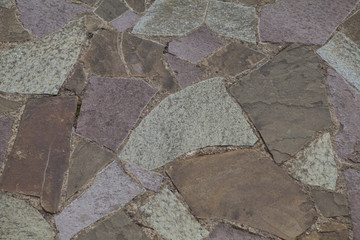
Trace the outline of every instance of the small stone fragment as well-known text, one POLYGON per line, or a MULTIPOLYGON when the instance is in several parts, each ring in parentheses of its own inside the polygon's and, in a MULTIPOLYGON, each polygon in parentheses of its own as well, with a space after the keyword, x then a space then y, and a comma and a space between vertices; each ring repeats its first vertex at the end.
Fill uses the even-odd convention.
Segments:
POLYGON ((21 105, 19 102, 17 102, 5 99, 5 98, 0 97, 0 114, 6 114, 13 111, 17 110, 21 105))
MULTIPOLYGON (((24 28, 18 20, 16 16, 16 10, 15 8, 11 9, 7 9, 3 8, 0 7, 0 37, 0 42, 22 42, 26 41, 30 39, 30 35, 24 28)), ((1 2, 0 0, 0 5, 1 7, 1 2)))
POLYGON ((127 29, 132 27, 139 21, 140 17, 132 11, 129 10, 127 11, 119 17, 113 21, 112 20, 111 25, 119 31, 119 32, 123 32, 127 29))
POLYGON ((319 232, 313 232, 309 235, 300 238, 300 240, 348 240, 349 238, 349 228, 347 225, 340 223, 334 222, 330 222, 324 224, 320 226, 319 232))
POLYGON ((359 202, 360 196, 360 184, 359 186, 360 178, 360 172, 353 169, 349 169, 344 172, 345 179, 347 180, 348 196, 350 207, 350 213, 352 221, 354 235, 354 239, 360 239, 360 200, 359 202))
POLYGON ((8 146, 8 143, 11 136, 12 131, 11 130, 13 122, 13 119, 11 118, 0 118, 0 133, 1 131, 0 140, 0 170, 2 169, 4 161, 5 160, 8 146))
POLYGON ((75 65, 74 68, 72 75, 67 80, 65 84, 65 88, 76 93, 78 95, 80 95, 86 85, 86 76, 82 65, 78 63, 78 64, 75 65))
POLYGON ((360 26, 360 10, 359 10, 343 23, 342 33, 343 31, 346 35, 348 37, 360 47, 360 28, 357 26, 360 26))
POLYGON ((120 0, 103 0, 101 4, 99 6, 95 11, 96 14, 104 20, 109 22, 115 19, 128 10, 128 9, 124 3, 120 0))
POLYGON ((312 190, 311 194, 314 199, 317 206, 325 217, 330 217, 345 216, 349 215, 347 200, 345 196, 341 194, 316 190, 312 190))
POLYGON ((208 236, 208 231, 202 228, 200 224, 196 220, 189 212, 186 208, 176 197, 172 192, 167 189, 164 189, 158 194, 149 202, 140 208, 141 212, 144 216, 149 225, 165 240, 170 240, 174 239, 179 240, 201 240, 208 236))
POLYGON ((252 234, 245 231, 233 228, 231 225, 227 224, 220 224, 212 231, 207 240, 270 240, 267 238, 252 234))
POLYGON ((159 192, 163 179, 164 178, 160 175, 144 169, 134 164, 128 163, 127 163, 125 167, 132 174, 139 180, 143 187, 150 190, 155 192, 159 192))
POLYGON ((139 194, 143 192, 144 190, 124 172, 119 163, 115 161, 108 166, 101 172, 97 176, 93 185, 81 196, 68 205, 62 212, 55 217, 55 221, 59 234, 59 240, 65 240, 69 239, 72 237, 78 232, 107 215, 121 208, 139 194))
POLYGON ((145 10, 145 1, 143 0, 126 0, 126 1, 128 4, 135 12, 140 13, 144 12, 145 10))
MULTIPOLYGON (((0 0, 0 7, 4 8, 8 8, 9 9, 13 7, 13 4, 11 0, 0 0)), ((0 16, 2 16, 1 13, 0 16)))
POLYGON ((23 239, 30 240, 37 240, 41 239, 48 240, 55 238, 55 234, 48 223, 38 211, 34 208, 24 201, 2 194, 0 194, 0 232, 1 234, 0 239, 9 240, 23 239))

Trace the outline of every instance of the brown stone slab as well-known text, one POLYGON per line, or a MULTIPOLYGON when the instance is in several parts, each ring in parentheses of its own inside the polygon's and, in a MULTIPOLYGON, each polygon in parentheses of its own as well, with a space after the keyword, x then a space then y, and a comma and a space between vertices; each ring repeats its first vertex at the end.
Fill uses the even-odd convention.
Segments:
POLYGON ((75 65, 74 68, 72 75, 67 80, 65 84, 65 88, 70 90, 74 92, 78 95, 80 94, 85 87, 86 83, 86 76, 82 65, 78 63, 78 64, 75 65))
POLYGON ((140 13, 144 12, 145 8, 145 1, 143 0, 126 0, 126 1, 128 4, 135 12, 140 13))
POLYGON ((6 114, 13 111, 17 110, 21 105, 21 103, 13 101, 0 97, 0 114, 6 114))
POLYGON ((359 10, 347 20, 343 23, 343 31, 349 38, 360 46, 360 10, 359 10))
POLYGON ((42 205, 45 210, 51 212, 56 212, 60 198, 63 176, 68 167, 70 148, 70 139, 77 103, 77 97, 43 97, 45 98, 29 99, 23 114, 16 139, 3 173, 0 186, 2 190, 13 192, 18 192, 31 195, 40 196, 42 205))
POLYGON ((30 35, 24 28, 16 17, 16 9, 14 8, 10 9, 2 8, 0 6, 0 42, 19 42, 26 41, 30 39, 30 35))
POLYGON ((167 172, 195 215, 200 218, 223 219, 249 225, 287 239, 293 239, 304 232, 312 224, 316 214, 312 204, 305 194, 293 180, 267 156, 252 150, 243 150, 183 160, 176 160, 167 168, 167 172))
POLYGON ((326 217, 330 217, 345 216, 349 215, 348 205, 347 201, 346 196, 343 195, 339 193, 328 192, 317 190, 312 190, 311 194, 315 201, 315 203, 319 209, 322 214, 326 217))

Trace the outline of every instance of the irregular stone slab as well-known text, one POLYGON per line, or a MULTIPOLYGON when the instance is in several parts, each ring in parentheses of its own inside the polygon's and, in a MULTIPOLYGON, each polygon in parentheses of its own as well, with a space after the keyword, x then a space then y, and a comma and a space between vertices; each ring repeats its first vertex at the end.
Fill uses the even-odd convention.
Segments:
POLYGON ((347 200, 345 196, 341 194, 337 193, 327 192, 316 190, 312 190, 311 194, 314 199, 316 204, 320 210, 322 214, 326 217, 330 217, 345 216, 349 215, 347 200))
POLYGON ((205 23, 214 31, 223 36, 237 39, 242 40, 253 43, 256 43, 256 37, 257 21, 255 8, 232 3, 211 0, 209 4, 209 9, 207 14, 205 23))
POLYGON ((196 84, 176 93, 171 95, 165 99, 145 117, 139 125, 132 133, 129 140, 121 152, 119 156, 121 160, 131 162, 147 169, 155 169, 173 160, 183 154, 193 150, 210 146, 220 146, 237 145, 251 146, 255 144, 258 139, 244 117, 240 108, 237 104, 232 101, 225 88, 222 78, 213 78, 196 84))
POLYGON ((314 186, 319 186, 331 190, 336 190, 337 172, 337 168, 332 147, 330 135, 329 133, 326 133, 320 137, 313 142, 302 152, 298 154, 295 159, 291 160, 287 163, 291 172, 293 177, 297 179, 306 184, 314 186))
POLYGON ((38 37, 43 38, 61 29, 72 20, 75 16, 91 10, 91 9, 83 5, 75 4, 66 1, 52 0, 17 0, 17 5, 20 12, 20 19, 26 29, 29 29, 32 33, 38 37))
POLYGON ((17 102, 5 99, 5 98, 0 97, 0 114, 6 114, 10 112, 12 112, 18 109, 21 105, 19 102, 17 102))
POLYGON ((69 198, 84 186, 90 180, 103 168, 112 161, 115 156, 112 152, 104 150, 98 145, 94 143, 91 143, 82 138, 81 138, 77 144, 75 148, 73 153, 71 154, 69 172, 67 190, 67 198, 69 198))
POLYGON ((106 21, 110 22, 111 21, 118 17, 122 14, 128 10, 128 9, 124 3, 120 0, 103 0, 101 4, 99 6, 95 11, 96 14, 100 17, 106 21))
POLYGON ((65 88, 76 93, 78 95, 80 95, 86 85, 86 76, 82 65, 78 63, 74 67, 73 73, 72 74, 65 84, 65 88))
POLYGON ((188 33, 202 24, 205 17, 208 0, 199 0, 195 1, 191 0, 156 0, 147 11, 146 13, 136 25, 131 33, 136 34, 153 35, 172 36, 180 36, 188 33))
POLYGON ((42 97, 28 100, 20 124, 17 136, 12 150, 8 158, 2 177, 0 186, 2 190, 32 195, 40 197, 42 207, 47 211, 52 213, 57 211, 60 198, 64 175, 67 170, 70 152, 70 142, 71 132, 76 110, 77 102, 77 97, 42 97))
POLYGON ((167 189, 164 189, 158 194, 149 202, 140 208, 140 211, 144 216, 149 225, 159 234, 162 239, 167 240, 175 239, 180 240, 186 240, 190 239, 195 240, 201 240, 209 235, 208 231, 201 226, 196 220, 189 212, 185 206, 180 202, 172 192, 167 189))
POLYGON ((148 103, 157 91, 142 80, 138 79, 125 79, 105 78, 91 77, 89 81, 83 100, 77 127, 76 131, 80 134, 101 144, 113 150, 117 150, 135 124, 143 109, 148 103))
POLYGON ((343 240, 349 239, 349 229, 351 228, 344 224, 335 222, 330 222, 324 224, 320 226, 319 232, 313 232, 309 235, 304 235, 306 236, 299 238, 302 240, 336 240, 345 239, 343 240))
POLYGON ((277 42, 281 43, 286 42, 295 42, 309 44, 315 44, 322 45, 328 40, 337 27, 357 4, 358 0, 346 0, 342 1, 332 0, 321 0, 317 1, 307 0, 281 0, 271 4, 265 5, 261 14, 259 26, 259 35, 261 41, 270 42, 277 42))
POLYGON ((315 216, 315 212, 311 202, 307 198, 306 194, 301 189, 292 179, 267 156, 252 150, 242 150, 182 160, 175 160, 167 169, 167 173, 197 218, 223 219, 249 225, 286 239, 294 239, 312 225, 315 216))
POLYGON ((85 18, 85 26, 88 31, 93 32, 94 32, 100 29, 106 29, 106 23, 99 17, 94 14, 92 15, 86 15, 85 18))
POLYGON ((214 71, 220 74, 225 75, 229 75, 233 76, 253 67, 257 63, 265 57, 265 55, 261 53, 246 47, 239 43, 231 43, 224 48, 217 52, 204 62, 203 64, 208 66, 214 71))
POLYGON ((10 0, 0 0, 0 7, 4 8, 8 8, 8 9, 12 7, 13 5, 12 1, 10 0))
POLYGON ((1 208, 0 213, 0 225, 1 239, 25 239, 29 240, 50 239, 55 239, 55 234, 48 223, 39 212, 24 201, 2 194, 0 194, 0 204, 1 208))
POLYGON ((150 171, 144 169, 134 164, 128 163, 127 163, 125 167, 132 174, 136 177, 145 188, 155 192, 159 192, 163 179, 163 177, 150 171))
POLYGON ((348 37, 354 42, 360 46, 360 28, 358 27, 360 24, 360 11, 357 11, 357 12, 344 22, 342 26, 343 26, 342 30, 346 35, 348 37))
MULTIPOLYGON (((30 39, 30 35, 24 28, 18 20, 16 16, 16 10, 15 8, 11 9, 0 8, 0 42, 21 42, 26 41, 30 39)), ((0 2, 0 7, 1 5, 1 0, 0 2)))
POLYGON ((284 50, 269 62, 247 76, 242 78, 234 85, 229 90, 249 115, 256 127, 260 132, 275 161, 279 163, 287 160, 294 155, 308 142, 312 139, 315 133, 331 125, 331 119, 328 106, 324 82, 320 67, 320 59, 311 51, 305 48, 294 45, 284 50))
POLYGON ((77 59, 80 52, 82 43, 85 39, 85 31, 81 22, 77 22, 45 39, 38 41, 26 43, 12 49, 0 52, 0 78, 0 91, 13 93, 36 94, 51 94, 56 95, 58 91, 66 79, 77 59), (46 65, 46 71, 43 70, 46 65))
POLYGON ((141 229, 138 225, 134 224, 128 216, 121 210, 112 216, 98 224, 92 229, 86 233, 81 233, 74 239, 79 240, 120 240, 118 239, 125 240, 150 240, 141 229))
POLYGON ((360 49, 358 45, 353 42, 341 32, 339 32, 325 45, 316 51, 330 66, 331 66, 355 87, 360 91, 360 49))
POLYGON ((59 234, 59 239, 62 240, 69 239, 81 230, 107 215, 121 208, 139 194, 143 192, 143 189, 124 172, 119 163, 115 161, 108 166, 101 172, 97 176, 93 185, 81 196, 68 205, 59 215, 55 216, 55 221, 59 234))
POLYGON ((180 58, 192 62, 197 63, 210 54, 215 51, 219 48, 223 46, 223 42, 210 30, 206 27, 201 27, 187 36, 174 40, 169 43, 169 47, 168 49, 171 54, 175 55, 180 58))
POLYGON ((1 131, 0 140, 0 170, 2 169, 5 159, 7 151, 9 139, 10 139, 12 131, 11 130, 13 122, 13 119, 11 118, 0 118, 0 133, 1 131))
POLYGON ((356 162, 360 162, 360 128, 359 124, 360 120, 360 93, 352 87, 337 73, 333 69, 328 69, 327 74, 328 72, 327 80, 329 87, 329 97, 335 111, 335 114, 341 126, 335 138, 335 151, 340 159, 356 162))
POLYGON ((127 4, 136 12, 141 13, 145 11, 145 1, 143 0, 126 0, 127 4))
POLYGON ((200 79, 204 74, 204 72, 199 68, 189 63, 174 56, 170 54, 165 54, 167 60, 170 66, 174 72, 178 81, 179 84, 182 89, 193 84, 196 80, 200 79))
POLYGON ((248 232, 233 228, 231 225, 227 224, 219 224, 211 233, 209 236, 208 240, 240 240, 238 239, 245 240, 268 240, 270 239, 264 237, 258 236, 254 234, 248 233, 248 232))
POLYGON ((132 27, 139 21, 140 17, 132 11, 129 10, 127 11, 119 17, 113 21, 112 20, 111 25, 119 31, 119 32, 123 32, 127 29, 132 27))
POLYGON ((354 235, 354 239, 359 239, 360 237, 360 201, 359 203, 360 195, 360 184, 359 186, 360 178, 360 172, 353 169, 349 169, 344 172, 345 179, 347 180, 348 196, 350 207, 350 213, 352 221, 354 235))

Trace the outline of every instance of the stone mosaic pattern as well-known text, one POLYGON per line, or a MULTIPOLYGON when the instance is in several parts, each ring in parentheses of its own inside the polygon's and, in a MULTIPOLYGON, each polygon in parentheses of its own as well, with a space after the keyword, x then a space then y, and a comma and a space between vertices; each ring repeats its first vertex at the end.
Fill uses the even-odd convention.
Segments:
POLYGON ((360 195, 360 188, 358 182, 359 184, 360 178, 360 172, 353 169, 349 169, 344 172, 344 174, 347 181, 348 195, 348 196, 350 207, 350 212, 353 226, 354 238, 355 239, 356 239, 360 238, 360 201, 359 203, 360 195))
POLYGON ((338 193, 320 191, 318 190, 312 190, 311 194, 317 206, 325 217, 331 217, 344 216, 349 215, 348 206, 346 196, 338 193))
POLYGON ((128 163, 125 167, 129 172, 137 178, 142 185, 145 188, 155 192, 159 192, 163 180, 162 176, 150 171, 144 169, 134 164, 128 163))
POLYGON ((128 10, 128 9, 124 3, 120 0, 102 0, 101 4, 98 7, 95 11, 96 14, 106 21, 111 21, 118 17, 122 14, 128 10))
MULTIPOLYGON (((26 41, 30 39, 30 35, 24 28, 19 21, 16 16, 16 9, 10 9, 0 8, 0 38, 0 42, 21 42, 26 41)), ((3 0, 2 4, 6 4, 3 0)), ((1 8, 1 0, 0 2, 0 6, 1 8)))
POLYGON ((0 118, 0 130, 2 134, 1 133, 0 140, 0 170, 3 166, 3 162, 4 163, 8 146, 8 143, 11 136, 11 130, 13 123, 13 119, 11 118, 0 118))
POLYGON ((139 21, 140 17, 135 13, 130 10, 129 10, 122 14, 122 15, 111 22, 111 25, 115 28, 120 32, 124 32, 127 29, 132 27, 139 21))
POLYGON ((233 228, 231 225, 227 224, 219 224, 211 233, 209 236, 208 240, 234 240, 238 239, 245 240, 268 240, 268 238, 263 237, 252 234, 249 233, 238 229, 233 228))

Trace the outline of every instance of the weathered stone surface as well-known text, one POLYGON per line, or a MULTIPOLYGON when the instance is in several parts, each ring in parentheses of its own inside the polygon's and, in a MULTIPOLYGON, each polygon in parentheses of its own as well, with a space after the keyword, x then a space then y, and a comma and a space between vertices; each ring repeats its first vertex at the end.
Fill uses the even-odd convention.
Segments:
POLYGON ((85 32, 81 21, 73 24, 45 39, 39 41, 26 43, 12 49, 0 52, 0 78, 0 91, 15 93, 36 94, 56 94, 66 79, 77 59, 81 49, 82 44, 85 39, 85 32), (43 69, 46 65, 46 71, 43 69))
POLYGON ((208 231, 202 228, 200 224, 196 220, 189 212, 186 208, 176 197, 172 192, 167 189, 164 189, 158 194, 149 202, 140 208, 141 213, 145 216, 146 220, 151 227, 165 240, 177 239, 178 240, 201 240, 209 235, 208 231))
POLYGON ((106 29, 106 25, 102 19, 101 21, 101 18, 94 14, 92 15, 86 15, 84 20, 86 29, 91 32, 94 32, 102 28, 106 29))
POLYGON ((232 2, 236 3, 240 3, 245 4, 250 6, 254 6, 262 4, 266 4, 271 2, 275 2, 277 0, 232 0, 232 2))
POLYGON ((32 207, 24 201, 6 195, 0 194, 0 232, 1 234, 0 239, 14 239, 12 240, 18 239, 37 240, 42 239, 46 240, 55 239, 55 234, 50 226, 37 210, 32 207))
POLYGON ((338 32, 326 45, 317 50, 317 53, 331 66, 347 80, 359 90, 360 90, 360 49, 358 45, 352 41, 342 33, 338 32))
POLYGON ((233 228, 231 225, 227 224, 219 224, 211 233, 209 236, 208 240, 268 240, 268 238, 262 237, 254 234, 248 233, 248 232, 233 228))
POLYGON ((120 240, 118 239, 125 240, 150 240, 142 231, 140 227, 133 223, 125 213, 121 210, 109 218, 99 223, 92 229, 86 233, 81 233, 74 239, 79 240, 120 240))
POLYGON ((288 162, 289 168, 291 172, 293 177, 297 179, 306 184, 322 187, 326 189, 334 190, 336 189, 337 173, 337 168, 332 147, 330 135, 329 133, 325 133, 320 137, 310 144, 304 151, 297 154, 296 158, 288 162))
POLYGON ((196 80, 200 79, 204 74, 204 72, 199 68, 189 63, 174 56, 170 54, 165 54, 166 58, 170 66, 174 72, 178 81, 179 84, 182 89, 193 84, 196 80))
POLYGON ((209 4, 209 9, 206 18, 206 24, 214 31, 226 37, 238 39, 253 43, 256 43, 256 37, 257 21, 255 8, 232 3, 211 0, 209 4))
POLYGON ((67 191, 67 198, 69 198, 79 190, 103 168, 112 161, 115 156, 112 152, 104 150, 98 145, 94 143, 91 143, 82 138, 81 138, 77 144, 70 158, 70 163, 68 180, 67 191))
POLYGON ((132 11, 129 10, 127 11, 119 17, 110 23, 115 28, 120 32, 124 32, 126 29, 130 28, 136 24, 139 21, 140 17, 132 11))
POLYGON ((125 66, 119 54, 118 47, 118 33, 115 31, 104 30, 100 30, 93 36, 89 50, 83 58, 84 63, 86 67, 90 69, 92 73, 98 76, 119 77, 128 75, 126 73, 125 66))
POLYGON ((139 180, 143 187, 150 190, 155 192, 159 192, 163 179, 164 178, 160 175, 144 169, 134 164, 128 163, 127 163, 125 167, 132 174, 139 180))
POLYGON ((136 12, 140 13, 144 12, 145 8, 145 1, 143 0, 126 0, 126 1, 131 8, 136 12))
POLYGON ((215 51, 219 48, 223 46, 223 42, 210 30, 206 27, 201 27, 187 36, 174 40, 169 43, 169 47, 168 49, 171 54, 175 55, 180 58, 192 62, 197 63, 210 54, 215 51))
POLYGON ((359 202, 360 196, 360 184, 359 186, 360 178, 360 172, 353 169, 349 169, 344 172, 345 179, 346 177, 348 192, 348 196, 350 207, 350 213, 352 221, 354 235, 354 239, 360 239, 360 200, 359 202))
POLYGON ((262 53, 258 52, 246 47, 239 43, 231 43, 224 48, 217 52, 203 63, 211 68, 211 70, 223 75, 231 75, 233 76, 253 67, 254 65, 265 57, 262 53))
POLYGON ((259 29, 260 40, 270 42, 296 42, 308 44, 324 44, 330 37, 337 27, 345 18, 355 6, 358 0, 345 0, 341 1, 333 0, 320 0, 316 1, 308 0, 282 0, 265 6, 262 11, 260 20, 259 29))
POLYGON ((223 219, 233 221, 266 231, 286 239, 293 239, 312 225, 315 212, 311 203, 295 182, 267 156, 252 150, 241 150, 220 154, 204 156, 196 158, 183 160, 176 160, 168 167, 167 172, 195 215, 200 218, 223 219))
POLYGON ((345 240, 349 239, 349 228, 347 225, 335 222, 330 222, 324 224, 320 226, 319 232, 313 232, 309 235, 300 238, 300 240, 345 240))
POLYGON ((342 30, 346 35, 348 37, 354 42, 360 46, 360 28, 357 26, 360 26, 360 10, 357 12, 344 22, 342 26, 343 26, 342 30))
POLYGON ((55 221, 59 234, 59 239, 62 240, 69 239, 81 230, 107 215, 119 209, 143 191, 136 182, 132 180, 129 176, 125 174, 119 163, 115 161, 108 166, 101 172, 97 176, 93 185, 81 196, 68 205, 59 215, 55 216, 55 221))
POLYGON ((0 140, 0 170, 2 169, 3 165, 6 155, 8 146, 8 142, 11 136, 11 130, 13 122, 13 119, 11 118, 0 118, 0 133, 1 131, 0 140))
POLYGON ((95 11, 96 14, 106 21, 110 22, 111 21, 118 17, 122 14, 128 10, 128 9, 124 3, 120 0, 103 0, 101 4, 99 6, 95 11))
POLYGON ((279 163, 289 159, 293 155, 297 153, 312 137, 316 132, 331 125, 331 118, 329 112, 326 94, 319 63, 319 58, 311 51, 296 45, 286 49, 258 70, 243 78, 237 83, 231 87, 230 91, 248 114, 261 134, 275 161, 279 163))
POLYGON ((67 171, 70 151, 70 140, 72 127, 76 110, 77 97, 45 97, 28 100, 20 124, 17 136, 12 150, 8 158, 2 177, 0 186, 2 190, 13 192, 18 192, 36 196, 40 196, 41 204, 46 211, 51 212, 57 212, 63 181, 64 173, 67 171))
MULTIPOLYGON (((26 41, 30 39, 30 35, 24 28, 21 24, 16 17, 16 10, 15 8, 11 9, 7 9, 3 8, 0 7, 0 37, 0 42, 21 42, 26 41)), ((0 5, 1 7, 1 2, 0 0, 0 5)))
POLYGON ((0 0, 0 7, 4 8, 8 8, 8 9, 12 7, 13 6, 13 2, 12 4, 11 0, 0 0))
POLYGON ((90 10, 88 7, 76 4, 71 3, 66 1, 52 0, 17 0, 17 5, 19 9, 20 13, 20 21, 24 24, 25 28, 30 30, 33 34, 41 38, 43 38, 57 31, 58 31, 71 21, 76 15, 83 13, 90 10))
POLYGON ((347 200, 345 196, 341 194, 337 193, 321 191, 317 190, 312 190, 311 194, 314 199, 317 206, 325 217, 331 217, 344 216, 349 215, 347 200))
POLYGON ((226 90, 221 78, 213 78, 196 84, 176 93, 171 95, 165 99, 143 119, 139 125, 132 133, 129 140, 119 156, 121 160, 131 162, 148 169, 155 169, 173 160, 177 157, 192 150, 209 146, 234 145, 244 145, 249 146, 255 144, 257 138, 250 126, 242 114, 242 110, 232 100, 226 90))
POLYGON ((140 79, 125 79, 105 78, 91 77, 89 81, 83 100, 76 132, 100 144, 116 151, 135 124, 143 109, 157 91, 142 80, 140 79))
POLYGON ((341 126, 335 138, 335 150, 339 158, 343 160, 347 160, 355 162, 360 162, 360 128, 359 124, 360 120, 360 93, 352 87, 337 73, 333 69, 328 69, 327 81, 329 86, 329 97, 335 111, 335 114, 341 125, 341 126))
POLYGON ((21 105, 19 102, 17 102, 5 99, 5 98, 0 97, 0 114, 6 114, 13 111, 17 110, 21 105))
POLYGON ((95 4, 100 0, 76 0, 82 3, 84 3, 90 6, 95 6, 95 4))
POLYGON ((155 35, 172 36, 180 36, 188 33, 202 24, 205 17, 208 0, 199 0, 195 1, 191 0, 156 0, 147 11, 147 13, 141 19, 133 29, 132 33, 137 34, 155 35))
POLYGON ((74 67, 72 75, 67 80, 65 84, 65 88, 76 93, 78 95, 80 95, 86 85, 86 76, 82 65, 78 63, 74 67))

